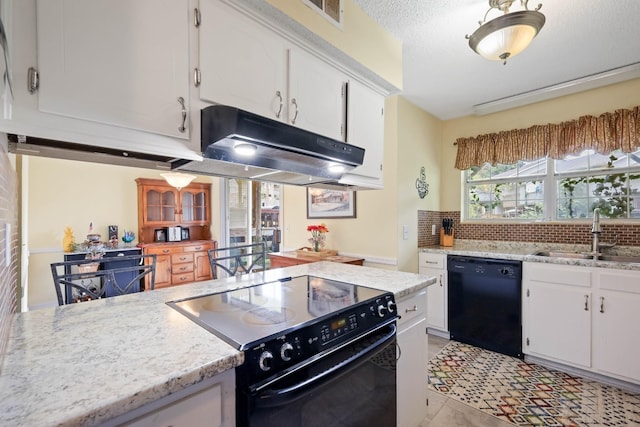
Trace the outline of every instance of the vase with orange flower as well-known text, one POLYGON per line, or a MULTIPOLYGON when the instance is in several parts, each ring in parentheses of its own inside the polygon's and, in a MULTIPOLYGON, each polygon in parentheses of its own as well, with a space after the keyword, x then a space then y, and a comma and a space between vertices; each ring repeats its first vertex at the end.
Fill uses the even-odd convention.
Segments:
POLYGON ((312 237, 308 240, 312 247, 315 252, 319 252, 321 248, 323 248, 325 244, 326 235, 329 231, 325 224, 323 223, 319 225, 311 225, 307 226, 307 231, 310 231, 312 237))

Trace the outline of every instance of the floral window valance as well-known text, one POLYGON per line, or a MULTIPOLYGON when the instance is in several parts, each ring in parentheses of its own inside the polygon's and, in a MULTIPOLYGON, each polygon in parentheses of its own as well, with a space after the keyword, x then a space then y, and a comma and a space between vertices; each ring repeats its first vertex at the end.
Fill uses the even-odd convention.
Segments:
POLYGON ((640 148, 640 105, 630 110, 622 109, 596 116, 583 116, 577 119, 556 124, 536 125, 526 129, 517 129, 467 138, 459 138, 455 141, 458 147, 455 166, 457 169, 464 170, 487 163, 496 164, 512 164, 520 160, 529 161, 548 156, 554 159, 560 159, 571 154, 577 154, 587 149, 592 149, 602 154, 608 154, 616 150, 631 152, 640 148))

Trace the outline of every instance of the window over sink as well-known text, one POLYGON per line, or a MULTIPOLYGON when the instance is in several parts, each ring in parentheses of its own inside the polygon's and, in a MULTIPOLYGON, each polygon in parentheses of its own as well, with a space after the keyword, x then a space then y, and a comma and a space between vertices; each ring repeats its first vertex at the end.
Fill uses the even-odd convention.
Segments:
POLYGON ((473 167, 465 171, 464 195, 465 199, 464 218, 470 220, 578 220, 592 217, 594 208, 598 207, 603 217, 613 219, 640 219, 640 150, 630 153, 615 151, 607 155, 597 153, 593 150, 586 150, 578 154, 567 156, 560 160, 554 160, 546 157, 531 161, 522 161, 509 165, 498 164, 493 166, 487 163, 480 167, 473 167))

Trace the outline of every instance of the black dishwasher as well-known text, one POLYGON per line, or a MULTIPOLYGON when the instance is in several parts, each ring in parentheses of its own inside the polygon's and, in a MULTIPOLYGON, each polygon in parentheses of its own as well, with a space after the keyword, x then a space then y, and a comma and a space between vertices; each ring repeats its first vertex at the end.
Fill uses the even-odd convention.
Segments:
POLYGON ((522 358, 521 294, 521 284, 522 266, 520 261, 494 259, 449 255, 447 259, 448 281, 448 309, 450 337, 454 340, 515 357, 522 358))

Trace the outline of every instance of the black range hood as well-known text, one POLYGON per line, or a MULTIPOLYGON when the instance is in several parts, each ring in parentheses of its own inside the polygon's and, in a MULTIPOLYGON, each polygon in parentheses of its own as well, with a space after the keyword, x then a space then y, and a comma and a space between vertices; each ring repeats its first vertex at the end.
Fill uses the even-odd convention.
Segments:
POLYGON ((362 164, 365 152, 362 148, 320 135, 277 121, 229 106, 215 105, 201 109, 201 138, 203 161, 177 160, 172 163, 172 169, 206 175, 233 177, 295 185, 334 188, 344 187, 337 182, 345 173, 362 164), (236 148, 240 145, 255 151, 252 156, 238 154, 236 148))

